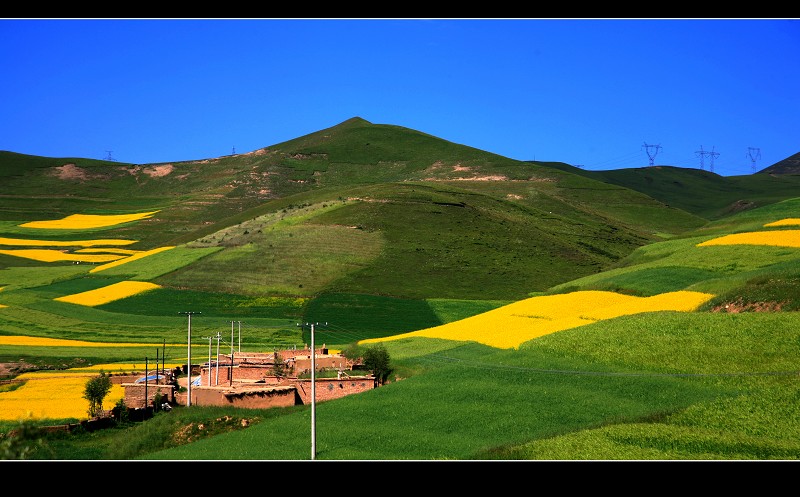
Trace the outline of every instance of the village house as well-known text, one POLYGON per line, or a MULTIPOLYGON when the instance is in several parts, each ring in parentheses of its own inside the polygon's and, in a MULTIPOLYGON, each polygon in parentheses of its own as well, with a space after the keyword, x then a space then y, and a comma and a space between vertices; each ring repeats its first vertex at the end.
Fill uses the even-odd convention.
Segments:
MULTIPOLYGON (((286 349, 270 353, 248 352, 234 352, 230 354, 219 354, 218 359, 192 366, 191 374, 178 379, 178 375, 187 370, 163 371, 156 367, 133 382, 120 383, 124 389, 124 403, 129 408, 159 407, 163 404, 176 405, 187 405, 189 392, 191 392, 191 405, 206 406, 230 406, 248 408, 261 408, 282 407, 312 403, 311 350, 307 347, 302 349, 286 349), (192 386, 188 386, 189 376, 193 379, 192 386)), ((376 388, 376 379, 370 372, 358 370, 359 364, 339 354, 331 354, 324 345, 316 351, 313 362, 316 370, 313 381, 314 398, 317 403, 376 388)))

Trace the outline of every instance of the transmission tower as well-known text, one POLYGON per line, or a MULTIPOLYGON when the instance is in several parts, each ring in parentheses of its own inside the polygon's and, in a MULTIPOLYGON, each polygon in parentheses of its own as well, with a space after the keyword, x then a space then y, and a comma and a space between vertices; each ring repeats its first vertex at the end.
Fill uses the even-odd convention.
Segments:
POLYGON ((701 162, 701 170, 705 169, 704 168, 704 160, 705 156, 710 156, 710 171, 714 173, 714 159, 720 155, 720 154, 714 151, 714 147, 712 145, 712 151, 704 151, 701 144, 700 151, 695 152, 700 156, 701 162))
POLYGON ((112 151, 106 149, 107 155, 105 158, 105 160, 110 161, 115 161, 117 160, 112 157, 112 151))
POLYGON ((649 165, 652 166, 654 165, 654 160, 658 152, 661 147, 660 145, 651 145, 644 143, 643 147, 644 147, 649 158, 649 165), (651 149, 655 150, 651 154, 651 149))
POLYGON ((748 147, 748 156, 751 161, 751 172, 754 173, 756 172, 756 160, 761 159, 760 148, 748 147))

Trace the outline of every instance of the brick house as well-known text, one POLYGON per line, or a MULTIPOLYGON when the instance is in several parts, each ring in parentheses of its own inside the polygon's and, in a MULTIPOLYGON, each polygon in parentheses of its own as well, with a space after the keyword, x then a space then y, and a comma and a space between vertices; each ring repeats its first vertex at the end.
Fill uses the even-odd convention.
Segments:
MULTIPOLYGON (((272 353, 240 352, 225 355, 220 354, 217 360, 192 366, 191 404, 256 408, 283 407, 311 403, 312 391, 312 382, 309 374, 311 370, 311 352, 309 348, 280 350, 272 353)), ((336 372, 336 377, 315 377, 313 388, 315 401, 319 402, 333 399, 376 388, 376 382, 373 374, 354 370, 360 365, 339 354, 330 354, 323 344, 313 357, 316 372, 336 372)), ((187 405, 188 389, 180 388, 187 386, 188 376, 181 379, 182 385, 178 384, 176 372, 162 372, 161 378, 154 374, 132 383, 121 383, 125 390, 124 403, 129 407, 152 407, 157 395, 164 402, 180 405, 187 405)))

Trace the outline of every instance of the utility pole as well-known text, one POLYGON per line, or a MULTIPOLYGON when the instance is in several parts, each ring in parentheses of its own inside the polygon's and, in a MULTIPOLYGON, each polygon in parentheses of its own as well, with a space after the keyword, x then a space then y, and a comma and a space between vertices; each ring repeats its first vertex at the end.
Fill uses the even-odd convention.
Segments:
POLYGON ((751 172, 754 173, 756 172, 756 160, 761 158, 760 152, 760 148, 748 147, 748 155, 751 161, 751 172))
POLYGON ((161 368, 163 372, 164 370, 165 376, 165 381, 166 383, 166 378, 165 359, 165 351, 166 341, 164 338, 162 348, 162 364, 161 368))
POLYGON ((231 335, 230 362, 230 366, 229 385, 232 385, 233 371, 234 346, 234 322, 232 319, 231 324, 231 335))
MULTIPOLYGON (((316 404, 315 377, 316 363, 315 358, 316 354, 315 347, 315 326, 319 326, 319 323, 306 323, 305 326, 310 326, 310 335, 311 349, 310 353, 311 365, 311 459, 315 461, 316 455, 316 404)), ((304 326, 304 325, 298 324, 298 326, 304 326)))
POLYGON ((187 361, 188 382, 187 385, 187 407, 191 406, 191 386, 192 382, 191 363, 191 316, 194 314, 201 314, 200 312, 186 311, 184 312, 179 312, 179 314, 186 314, 188 318, 187 361))
POLYGON ((216 367, 215 386, 219 386, 219 349, 220 345, 221 335, 218 331, 216 337, 217 341, 216 362, 216 367))
POLYGON ((212 351, 211 353, 212 347, 212 339, 215 337, 203 337, 204 339, 208 339, 209 343, 208 356, 208 379, 207 386, 211 387, 211 363, 212 351))
POLYGON ((238 351, 241 352, 241 321, 237 321, 238 323, 238 333, 239 331, 238 338, 238 351))
POLYGON ((649 158, 649 166, 654 166, 654 160, 658 152, 662 148, 659 143, 659 145, 651 145, 644 143, 643 147, 644 147, 649 158), (651 153, 651 149, 655 150, 651 153))

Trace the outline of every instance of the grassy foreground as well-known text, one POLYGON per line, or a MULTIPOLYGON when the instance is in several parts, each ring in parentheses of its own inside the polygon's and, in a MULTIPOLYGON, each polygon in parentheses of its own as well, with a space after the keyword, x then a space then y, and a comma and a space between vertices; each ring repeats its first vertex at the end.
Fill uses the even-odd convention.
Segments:
MULTIPOLYGON (((324 460, 754 460, 792 460, 800 458, 800 384, 795 363, 800 347, 800 318, 795 314, 730 314, 665 312, 621 317, 538 338, 515 350, 499 350, 476 344, 417 338, 385 342, 399 375, 410 375, 367 393, 318 404, 316 413, 317 459, 324 460)), ((290 409, 248 410, 177 408, 144 423, 82 435, 52 435, 40 440, 33 458, 58 459, 246 460, 304 460, 310 458, 310 406, 299 406, 290 409), (195 438, 178 435, 196 430, 195 438), (243 418, 251 424, 239 430, 243 418)))

